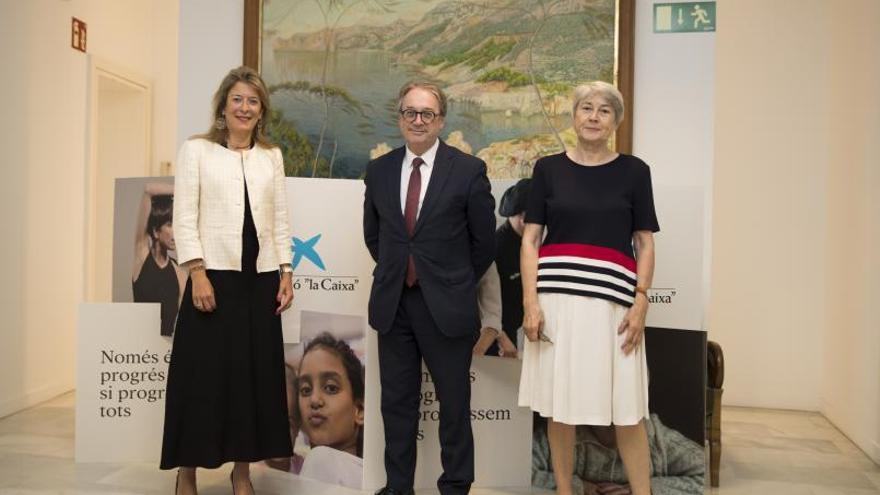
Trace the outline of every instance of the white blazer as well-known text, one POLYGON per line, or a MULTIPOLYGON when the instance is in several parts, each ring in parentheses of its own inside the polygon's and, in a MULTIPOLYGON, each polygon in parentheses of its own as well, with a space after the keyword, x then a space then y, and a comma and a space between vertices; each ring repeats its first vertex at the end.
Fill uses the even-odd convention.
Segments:
POLYGON ((292 257, 288 223, 286 191, 282 156, 279 147, 268 149, 258 145, 241 153, 230 150, 209 140, 195 138, 186 141, 179 152, 175 182, 173 214, 173 226, 178 262, 182 263, 201 258, 208 269, 241 271, 242 235, 244 216, 244 185, 246 181, 252 213, 260 248, 257 260, 257 272, 278 271, 279 265, 291 263, 292 257))

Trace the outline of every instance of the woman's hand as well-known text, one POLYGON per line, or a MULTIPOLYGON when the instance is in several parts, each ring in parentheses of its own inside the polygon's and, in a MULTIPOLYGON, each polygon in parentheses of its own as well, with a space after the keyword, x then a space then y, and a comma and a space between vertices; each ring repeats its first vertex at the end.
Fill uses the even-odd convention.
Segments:
POLYGON ((642 292, 637 292, 633 306, 630 307, 618 328, 618 334, 626 334, 621 348, 625 356, 628 355, 637 348, 642 342, 648 305, 647 297, 642 292))
POLYGON ((499 356, 507 358, 516 358, 518 355, 517 347, 504 332, 501 332, 498 337, 497 340, 499 348, 499 356))
POLYGON ((206 274, 204 269, 199 269, 190 271, 190 276, 192 280, 192 293, 193 303, 196 309, 200 311, 209 313, 214 311, 217 307, 215 299, 214 290, 212 285, 206 274))
POLYGON ((529 341, 534 342, 539 341, 539 336, 543 329, 544 319, 543 313, 539 304, 535 303, 526 305, 524 309, 523 328, 525 334, 529 341))
POLYGON ((539 340, 540 334, 543 329, 544 317, 538 301, 537 288, 537 273, 539 250, 543 237, 543 224, 526 223, 523 231, 520 252, 520 263, 521 279, 523 290, 523 306, 524 310, 523 327, 524 332, 529 341, 534 342, 539 340))
POLYGON ((488 349, 495 340, 499 334, 498 330, 490 327, 486 327, 481 329, 480 337, 478 339, 472 351, 474 355, 485 355, 488 349))
MULTIPOLYGON (((621 347, 624 355, 628 355, 640 345, 642 341, 649 302, 647 298, 647 289, 636 289, 634 305, 630 307, 618 329, 618 334, 627 334, 621 347)), ((653 232, 645 230, 640 230, 633 233, 633 245, 637 260, 637 287, 646 288, 650 287, 653 278, 655 258, 653 232)))
POLYGON ((274 314, 279 315, 284 311, 288 309, 291 305, 294 297, 292 283, 292 273, 288 272, 285 272, 281 274, 278 293, 277 292, 276 300, 279 305, 274 314))

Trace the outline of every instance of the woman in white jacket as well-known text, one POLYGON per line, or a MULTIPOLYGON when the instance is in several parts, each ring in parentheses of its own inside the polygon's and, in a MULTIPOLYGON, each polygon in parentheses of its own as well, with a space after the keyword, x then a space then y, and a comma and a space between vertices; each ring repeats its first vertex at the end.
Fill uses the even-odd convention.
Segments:
POLYGON ((185 141, 178 158, 174 203, 175 237, 179 263, 191 273, 181 304, 169 369, 161 469, 179 468, 176 493, 196 493, 196 467, 216 468, 225 463, 234 462, 231 478, 234 494, 253 494, 248 463, 265 459, 291 456, 280 313, 289 307, 293 300, 291 258, 282 157, 280 150, 266 139, 262 125, 269 114, 268 90, 259 75, 250 68, 240 67, 227 74, 213 98, 214 124, 208 133, 185 141))

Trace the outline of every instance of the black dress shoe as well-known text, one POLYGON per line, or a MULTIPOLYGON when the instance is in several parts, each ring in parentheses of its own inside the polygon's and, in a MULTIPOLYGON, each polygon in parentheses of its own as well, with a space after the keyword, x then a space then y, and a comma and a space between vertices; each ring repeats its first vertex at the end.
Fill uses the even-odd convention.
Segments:
POLYGON ((411 489, 404 491, 388 487, 384 487, 375 492, 375 495, 414 495, 413 489, 411 489))

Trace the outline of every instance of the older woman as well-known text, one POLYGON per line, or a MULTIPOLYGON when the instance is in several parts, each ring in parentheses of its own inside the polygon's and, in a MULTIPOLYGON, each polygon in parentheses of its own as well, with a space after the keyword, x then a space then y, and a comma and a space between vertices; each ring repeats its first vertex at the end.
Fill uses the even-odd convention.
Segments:
POLYGON ((574 92, 573 121, 579 144, 572 151, 542 158, 535 165, 521 249, 521 270, 524 296, 524 330, 527 336, 518 402, 548 418, 548 435, 558 494, 571 494, 575 430, 574 425, 614 425, 618 445, 633 495, 650 494, 649 452, 644 421, 648 416, 647 368, 642 339, 654 266, 653 233, 659 230, 654 208, 650 170, 641 159, 612 151, 608 144, 624 116, 623 98, 617 89, 603 81, 578 86, 574 92))
POLYGON ((269 112, 268 89, 254 70, 242 66, 227 74, 213 98, 214 123, 208 133, 185 141, 178 158, 174 208, 175 234, 178 259, 190 272, 179 314, 169 370, 161 469, 179 467, 176 493, 196 493, 195 467, 215 468, 231 460, 235 464, 230 476, 235 494, 253 494, 249 476, 249 462, 292 455, 285 387, 286 383, 280 313, 289 307, 293 297, 283 164, 280 150, 266 139, 262 125, 269 112))

